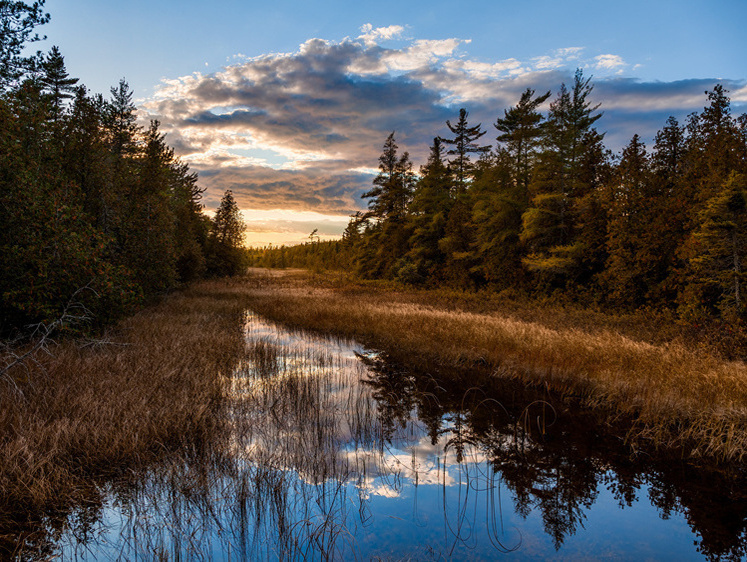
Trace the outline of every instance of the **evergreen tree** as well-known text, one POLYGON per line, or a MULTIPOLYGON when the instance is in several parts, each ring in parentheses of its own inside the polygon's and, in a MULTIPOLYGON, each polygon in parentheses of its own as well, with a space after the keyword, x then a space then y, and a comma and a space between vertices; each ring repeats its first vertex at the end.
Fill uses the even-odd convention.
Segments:
POLYGON ((63 100, 69 99, 73 98, 73 94, 76 90, 77 78, 70 78, 65 67, 64 60, 57 46, 53 46, 46 58, 41 65, 42 71, 41 82, 46 90, 48 90, 51 96, 53 111, 53 115, 57 118, 61 112, 63 100))
POLYGON ((459 118, 455 126, 450 121, 446 120, 446 125, 455 136, 451 139, 441 138, 442 142, 454 146, 446 154, 456 156, 448 162, 455 179, 455 191, 457 195, 465 191, 472 176, 474 166, 470 159, 470 154, 483 155, 490 150, 490 146, 480 146, 475 142, 487 133, 481 130, 481 124, 470 127, 467 120, 468 112, 463 107, 459 113, 459 118))
POLYGON ((409 229, 412 233, 409 242, 410 249, 407 253, 407 261, 412 264, 408 278, 410 282, 421 283, 427 280, 440 280, 440 273, 446 258, 438 246, 439 240, 444 237, 446 223, 453 201, 450 195, 451 177, 448 169, 443 160, 443 147, 441 139, 436 137, 433 141, 427 163, 421 167, 419 180, 416 185, 412 203, 410 206, 409 229))
POLYGON ((407 208, 412 196, 412 186, 414 179, 408 153, 398 156, 397 151, 398 147, 392 131, 385 141, 382 154, 379 158, 379 173, 373 181, 374 187, 363 194, 362 198, 370 199, 368 204, 369 210, 366 217, 382 220, 389 220, 400 221, 404 218, 407 208))
POLYGON ((675 117, 671 116, 667 120, 666 125, 656 134, 652 164, 654 173, 660 178, 660 183, 666 186, 665 189, 671 190, 681 173, 685 148, 684 141, 684 132, 675 117))
POLYGON ((208 242, 207 268, 209 273, 221 276, 239 274, 244 267, 243 244, 243 237, 246 227, 239 208, 230 189, 225 191, 213 220, 208 242))
POLYGON ((578 276, 587 249, 579 235, 581 223, 577 214, 577 204, 597 188, 605 166, 605 158, 602 146, 602 136, 591 126, 601 117, 601 113, 594 114, 600 105, 592 106, 588 98, 592 91, 591 78, 585 79, 580 69, 575 72, 573 88, 569 91, 563 83, 557 98, 551 104, 542 144, 542 148, 530 186, 531 202, 523 217, 521 240, 530 253, 524 260, 525 267, 539 275, 541 284, 556 284, 578 276))
POLYGON ((164 135, 159 132, 159 123, 154 120, 142 139, 141 153, 132 165, 134 176, 125 197, 121 201, 117 212, 119 220, 118 238, 121 262, 134 272, 147 295, 158 294, 175 286, 177 278, 174 242, 174 217, 170 204, 171 194, 171 166, 174 159, 173 150, 165 144, 164 135))
POLYGON ((687 247, 691 276, 691 281, 686 292, 685 307, 698 313, 718 311, 728 319, 745 316, 745 298, 744 289, 747 276, 745 265, 747 258, 747 178, 743 175, 734 173, 724 184, 719 193, 706 202, 698 217, 699 221, 687 247))
POLYGON ((474 203, 472 213, 472 222, 474 229, 473 260, 476 264, 471 269, 484 281, 496 288, 506 288, 510 286, 518 286, 523 279, 519 241, 523 212, 527 209, 528 199, 526 188, 522 181, 517 181, 516 152, 499 148, 476 177, 472 187, 474 203))
POLYGON ((21 53, 26 44, 35 42, 45 38, 40 36, 34 31, 37 26, 47 23, 50 18, 49 14, 44 13, 43 8, 45 0, 37 0, 31 4, 16 0, 0 0, 0 91, 8 87, 18 80, 24 73, 35 69, 42 57, 40 53, 30 57, 22 57, 21 53))
POLYGON ((664 127, 657 133, 651 162, 653 190, 656 197, 650 208, 650 220, 647 226, 651 240, 655 238, 656 248, 648 251, 659 256, 659 271, 656 276, 659 281, 656 285, 650 287, 650 301, 660 303, 673 303, 678 292, 682 291, 686 265, 676 251, 684 244, 688 232, 689 216, 692 203, 691 192, 684 179, 684 172, 686 168, 686 146, 685 131, 674 117, 669 117, 664 127))
POLYGON ((0 229, 5 233, 0 244, 0 332, 4 333, 35 323, 59 319, 65 310, 75 310, 77 316, 94 315, 99 322, 110 320, 128 309, 138 298, 138 290, 131 282, 126 271, 110 262, 106 253, 106 238, 90 224, 87 214, 83 212, 79 187, 67 177, 61 165, 59 131, 51 127, 49 108, 37 83, 28 80, 17 90, 7 94, 0 101, 0 229))
POLYGON ((747 171, 747 145, 736 120, 731 116, 730 101, 727 95, 728 91, 719 84, 711 91, 706 93, 709 103, 700 114, 691 115, 687 125, 685 165, 682 181, 687 197, 693 201, 691 209, 691 225, 697 223, 699 213, 704 203, 716 195, 732 172, 743 173, 747 171))
POLYGON ((538 107, 548 99, 551 93, 548 92, 532 100, 535 91, 529 88, 522 94, 517 106, 504 111, 504 117, 497 120, 494 126, 501 134, 497 137, 497 141, 503 144, 506 154, 510 157, 513 180, 525 190, 529 188, 530 173, 535 161, 537 150, 543 134, 542 115, 537 111, 538 107))
POLYGON ((190 171, 188 166, 177 159, 172 162, 170 168, 171 192, 171 200, 172 212, 175 218, 174 235, 174 247, 178 277, 181 282, 186 282, 201 277, 206 271, 205 251, 210 228, 210 219, 203 214, 203 206, 201 201, 204 190, 198 186, 196 173, 190 171))
POLYGON ((654 195, 651 191, 652 183, 649 162, 645 146, 636 134, 622 153, 622 158, 613 176, 613 183, 610 189, 610 220, 608 226, 608 245, 609 255, 605 274, 613 298, 619 302, 642 305, 652 280, 650 270, 657 263, 657 256, 649 254, 656 248, 648 238, 650 217, 649 210, 654 204, 654 195))
POLYGON ((472 201, 469 193, 461 193, 453 202, 448 214, 444 227, 444 234, 438 243, 438 248, 445 255, 442 276, 451 285, 459 287, 468 287, 473 285, 475 258, 472 250, 474 243, 474 230, 472 222, 472 201))
POLYGON ((132 154, 137 150, 136 144, 137 136, 140 130, 136 123, 136 108, 133 101, 133 93, 124 77, 116 87, 110 89, 112 97, 106 108, 105 126, 109 134, 109 141, 112 153, 117 156, 132 154))
POLYGON ((113 175, 112 160, 105 132, 104 122, 107 104, 101 95, 89 97, 85 86, 80 86, 76 90, 70 113, 63 129, 64 147, 62 154, 62 164, 66 177, 80 187, 83 207, 95 227, 103 232, 107 232, 107 219, 111 214, 110 210, 113 204, 113 175))
POLYGON ((405 254, 409 234, 406 229, 406 218, 413 191, 414 179, 411 162, 407 151, 399 157, 393 131, 386 139, 379 161, 380 172, 373 181, 374 187, 361 196, 369 199, 369 211, 363 216, 371 222, 365 232, 368 259, 360 261, 364 274, 375 276, 392 276, 396 274, 395 263, 405 254))

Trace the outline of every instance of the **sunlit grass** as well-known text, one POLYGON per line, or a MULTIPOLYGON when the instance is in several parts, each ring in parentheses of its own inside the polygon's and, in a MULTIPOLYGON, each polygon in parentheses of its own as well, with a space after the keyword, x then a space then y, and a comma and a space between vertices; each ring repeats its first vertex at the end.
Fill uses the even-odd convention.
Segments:
POLYGON ((683 448, 690 456, 742 462, 747 452, 747 369, 742 361, 727 361, 707 352, 675 341, 651 344, 595 324, 586 329, 573 325, 564 328, 540 321, 522 320, 495 312, 488 314, 425 305, 422 293, 412 299, 386 291, 368 290, 365 295, 315 286, 313 280, 296 273, 286 277, 275 274, 256 277, 243 286, 238 284, 229 290, 250 294, 252 306, 257 312, 289 324, 353 337, 381 348, 406 361, 430 361, 446 366, 492 370, 495 377, 511 377, 579 400, 582 405, 606 412, 610 422, 630 425, 629 443, 636 447, 652 445, 667 448, 683 448))
POLYGON ((36 355, 37 361, 16 366, 9 374, 17 388, 0 379, 0 393, 3 406, 0 412, 0 514, 21 508, 31 510, 72 500, 91 477, 117 473, 127 468, 138 468, 159 459, 171 449, 198 446, 212 438, 223 422, 219 414, 223 393, 219 374, 230 372, 243 350, 241 323, 243 305, 233 300, 223 300, 200 293, 188 292, 169 297, 164 302, 125 321, 107 337, 108 343, 86 346, 79 341, 66 341, 49 346, 50 354, 36 355))

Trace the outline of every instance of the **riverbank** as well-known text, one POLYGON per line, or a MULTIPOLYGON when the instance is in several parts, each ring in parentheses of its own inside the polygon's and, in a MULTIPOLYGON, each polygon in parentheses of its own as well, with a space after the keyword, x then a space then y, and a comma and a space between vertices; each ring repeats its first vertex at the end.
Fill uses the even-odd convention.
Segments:
MULTIPOLYGON (((226 419, 221 413, 224 389, 220 376, 231 373, 244 348, 241 320, 246 303, 197 289, 180 292, 122 322, 97 341, 48 341, 46 347, 11 369, 0 380, 0 505, 0 528, 10 520, 24 526, 21 518, 51 510, 58 513, 76 502, 85 501, 96 483, 113 475, 134 472, 167 458, 172 451, 195 451, 215 439, 226 419)), ((19 536, 4 536, 0 531, 0 559, 14 551, 19 536)), ((18 353, 24 350, 5 350, 3 360, 9 359, 11 351, 18 353)))
MULTIPOLYGON (((196 450, 220 437, 224 421, 225 378, 246 356, 243 327, 246 309, 285 324, 354 338, 404 364, 434 369, 445 376, 509 379, 539 388, 589 412, 614 434, 622 436, 632 452, 639 450, 678 454, 710 466, 741 467, 747 454, 747 370, 743 362, 731 361, 674 337, 665 341, 662 331, 642 329, 635 319, 605 316, 595 312, 548 307, 533 311, 523 303, 494 300, 481 303, 476 296, 401 289, 367 284, 350 284, 336 275, 322 276, 299 271, 252 270, 247 277, 196 283, 117 325, 102 341, 48 343, 47 350, 14 367, 0 381, 0 490, 0 518, 17 520, 20 513, 64 508, 83 497, 94 481, 155 464, 174 451, 196 450)), ((15 545, 5 543, 1 551, 12 552, 15 545)), ((15 541, 18 537, 0 537, 0 542, 15 541)))
POLYGON ((237 284, 231 291, 248 292, 254 311, 285 324, 352 337, 390 353, 396 360, 436 364, 448 368, 489 370, 493 376, 517 379, 526 384, 543 387, 583 406, 603 412, 606 423, 625 429, 627 442, 632 448, 677 451, 688 458, 739 464, 747 458, 747 368, 742 361, 727 360, 708 345, 698 346, 675 329, 657 330, 653 322, 647 327, 641 318, 615 317, 596 312, 550 307, 532 312, 524 305, 490 301, 482 306, 474 297, 441 292, 405 291, 384 286, 345 283, 341 278, 308 274, 300 271, 252 270, 245 286, 237 284))

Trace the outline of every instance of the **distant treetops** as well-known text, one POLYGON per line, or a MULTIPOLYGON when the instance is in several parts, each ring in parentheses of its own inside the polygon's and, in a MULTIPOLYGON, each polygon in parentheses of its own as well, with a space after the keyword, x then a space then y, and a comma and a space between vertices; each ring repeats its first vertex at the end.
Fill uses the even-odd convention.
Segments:
POLYGON ((461 109, 456 123, 446 122, 451 136, 434 139, 427 162, 415 175, 407 152, 399 153, 394 132, 386 138, 373 187, 363 194, 369 209, 353 216, 340 243, 284 248, 258 258, 269 264, 281 253, 284 265, 309 265, 323 258, 322 265, 352 267, 361 277, 394 279, 411 284, 522 290, 536 295, 561 291, 583 300, 627 308, 674 307, 687 317, 716 316, 734 321, 745 317, 745 262, 747 258, 747 116, 732 117, 727 92, 720 84, 707 94, 707 105, 702 112, 690 115, 683 126, 670 116, 649 153, 637 134, 619 155, 610 154, 594 125, 601 116, 600 106, 589 101, 594 87, 579 69, 569 87, 563 84, 544 115, 539 109, 552 95, 527 89, 514 107, 504 110, 494 125, 497 132, 495 148, 481 142, 487 131, 468 123, 468 111, 461 109))
POLYGON ((33 324, 63 318, 70 320, 88 318, 99 324, 111 321, 143 301, 205 274, 233 274, 241 268, 243 224, 230 191, 225 196, 213 221, 204 214, 196 175, 168 148, 155 120, 145 130, 137 125, 132 93, 124 79, 112 90, 110 100, 93 94, 68 75, 59 48, 21 58, 21 46, 36 37, 33 27, 48 20, 41 3, 0 2, 3 29, 0 35, 0 232, 0 336, 33 324))

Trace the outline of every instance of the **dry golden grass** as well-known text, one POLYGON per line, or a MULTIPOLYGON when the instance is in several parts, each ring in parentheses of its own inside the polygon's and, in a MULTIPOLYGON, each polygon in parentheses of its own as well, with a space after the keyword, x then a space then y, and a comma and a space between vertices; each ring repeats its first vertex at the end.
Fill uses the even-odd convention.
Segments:
POLYGON ((222 423, 220 413, 222 389, 219 375, 230 370, 242 351, 241 314, 245 306, 234 299, 222 300, 199 291, 187 291, 168 298, 159 305, 144 311, 120 324, 109 337, 112 343, 84 348, 79 342, 68 341, 50 346, 51 355, 37 355, 38 364, 30 362, 18 366, 10 373, 22 395, 5 380, 0 380, 0 491, 0 513, 21 507, 32 509, 68 503, 90 478, 139 467, 155 461, 174 448, 197 446, 212 436, 222 423))
POLYGON ((428 305, 426 293, 419 293, 408 303, 408 295, 367 289, 363 296, 358 291, 340 290, 297 272, 290 275, 253 275, 243 280, 202 282, 121 323, 110 337, 114 344, 82 348, 78 342, 64 342, 51 347, 52 356, 39 355, 39 365, 18 366, 10 373, 23 395, 0 379, 0 513, 20 507, 38 508, 73 499, 89 479, 156 462, 171 450, 194 447, 215 437, 225 419, 222 410, 225 377, 245 353, 241 325, 246 307, 286 324, 354 337, 390 352, 396 359, 491 371, 496 377, 511 377, 578 399, 608 415, 608 421, 630 428, 630 442, 682 450, 695 457, 742 463, 747 451, 747 370, 743 362, 729 362, 680 344, 654 345, 596 326, 592 331, 502 315, 495 311, 488 314, 428 305))
POLYGON ((496 376, 510 377, 566 395, 580 398, 584 405, 608 412, 609 421, 630 426, 629 441, 637 446, 647 443, 660 447, 685 450, 689 456, 739 462, 743 461, 747 452, 747 368, 742 361, 727 361, 683 343, 650 344, 595 325, 586 330, 577 327, 557 328, 541 322, 505 317, 498 313, 482 314, 422 304, 425 295, 418 293, 410 303, 404 295, 370 289, 362 299, 360 294, 314 286, 314 280, 296 272, 285 277, 254 272, 245 286, 235 285, 230 291, 251 295, 251 306, 260 313, 288 324, 350 336, 384 349, 401 359, 434 361, 447 366, 489 368, 496 376))

